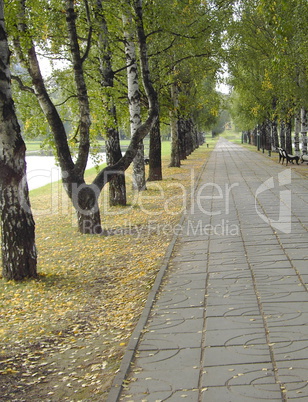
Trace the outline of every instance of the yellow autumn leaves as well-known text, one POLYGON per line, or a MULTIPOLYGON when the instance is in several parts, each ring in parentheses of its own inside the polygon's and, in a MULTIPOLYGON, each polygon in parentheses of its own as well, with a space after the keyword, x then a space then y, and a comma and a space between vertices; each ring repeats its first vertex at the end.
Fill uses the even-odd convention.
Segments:
POLYGON ((183 163, 181 168, 168 168, 168 160, 164 161, 163 181, 159 185, 148 183, 148 190, 137 199, 127 184, 129 206, 124 208, 114 207, 110 214, 102 214, 102 224, 105 229, 110 229, 111 236, 80 235, 75 225, 75 219, 61 186, 53 183, 53 193, 48 187, 32 192, 31 201, 35 214, 36 228, 36 239, 39 257, 38 264, 39 279, 20 283, 0 281, 0 374, 10 375, 20 371, 21 364, 17 356, 20 351, 24 357, 35 343, 47 344, 49 356, 57 354, 60 346, 64 351, 80 339, 91 341, 98 336, 104 336, 107 340, 100 351, 102 358, 106 362, 106 370, 115 371, 121 355, 143 308, 173 234, 172 227, 177 224, 183 211, 183 189, 186 189, 187 199, 192 188, 192 170, 196 178, 210 151, 205 145, 197 150, 183 163), (158 199, 163 191, 163 198, 158 199), (41 210, 50 211, 44 214, 41 210))

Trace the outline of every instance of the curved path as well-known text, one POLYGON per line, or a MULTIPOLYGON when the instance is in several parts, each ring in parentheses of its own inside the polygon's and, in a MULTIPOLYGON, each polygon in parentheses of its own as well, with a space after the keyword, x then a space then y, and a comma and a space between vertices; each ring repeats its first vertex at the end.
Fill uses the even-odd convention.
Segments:
POLYGON ((123 401, 189 401, 230 402, 308 400, 308 233, 308 181, 290 169, 273 162, 262 155, 220 139, 201 176, 193 202, 182 222, 182 230, 175 240, 162 282, 154 300, 149 299, 145 314, 134 333, 118 375, 109 394, 108 402, 123 401))

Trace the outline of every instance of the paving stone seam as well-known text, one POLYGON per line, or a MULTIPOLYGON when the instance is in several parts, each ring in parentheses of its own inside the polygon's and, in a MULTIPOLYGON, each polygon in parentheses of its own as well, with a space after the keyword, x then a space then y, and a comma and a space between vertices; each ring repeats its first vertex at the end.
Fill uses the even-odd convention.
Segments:
MULTIPOLYGON (((204 366, 206 351, 206 338, 207 334, 206 330, 207 316, 207 302, 208 298, 207 296, 208 292, 209 278, 209 264, 210 248, 211 240, 210 236, 207 240, 206 264, 206 279, 204 297, 203 325, 201 345, 200 369, 199 373, 198 386, 198 402, 202 402, 203 396, 202 384, 203 380, 204 370, 204 366)), ((213 195, 214 189, 212 186, 211 209, 212 211, 214 199, 213 195)), ((212 224, 212 215, 210 218, 210 224, 212 224)), ((215 170, 216 172, 216 165, 215 170)))

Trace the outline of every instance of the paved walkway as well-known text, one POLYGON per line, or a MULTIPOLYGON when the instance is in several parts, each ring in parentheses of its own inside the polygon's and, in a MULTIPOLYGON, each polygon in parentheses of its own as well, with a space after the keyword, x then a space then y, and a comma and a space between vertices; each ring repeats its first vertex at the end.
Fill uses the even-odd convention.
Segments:
POLYGON ((108 401, 156 402, 161 401, 227 402, 308 400, 308 296, 307 292, 308 274, 308 181, 287 168, 269 160, 263 155, 251 152, 221 139, 212 154, 201 177, 194 202, 183 222, 183 230, 177 239, 155 302, 149 301, 142 319, 133 336, 119 374, 109 395, 108 401), (132 356, 133 361, 126 381, 122 382, 132 356), (149 313, 149 318, 144 329, 143 324, 149 313), (141 338, 134 353, 139 334, 141 338))

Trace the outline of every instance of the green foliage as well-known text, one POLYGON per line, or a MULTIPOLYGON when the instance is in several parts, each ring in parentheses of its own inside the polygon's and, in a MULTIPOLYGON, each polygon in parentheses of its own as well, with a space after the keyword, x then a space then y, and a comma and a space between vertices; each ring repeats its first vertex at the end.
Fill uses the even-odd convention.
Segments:
POLYGON ((200 125, 205 128, 212 124, 218 114, 220 100, 215 90, 215 80, 221 64, 221 44, 224 26, 224 22, 230 17, 232 10, 229 2, 220 2, 220 7, 216 7, 214 3, 207 5, 198 1, 148 1, 149 9, 145 15, 146 19, 151 59, 151 71, 154 71, 155 83, 160 98, 162 120, 166 122, 169 118, 169 112, 173 107, 170 94, 171 83, 176 83, 179 90, 179 114, 183 116, 193 116, 200 125))
POLYGON ((291 118, 294 114, 296 109, 308 103, 307 71, 306 67, 308 54, 307 49, 307 2, 300 0, 279 0, 272 2, 261 0, 255 1, 241 0, 237 9, 238 13, 229 29, 229 67, 231 74, 231 82, 236 92, 232 101, 234 108, 233 116, 241 113, 244 127, 249 128, 266 119, 283 118, 291 118))
MULTIPOLYGON (((175 80, 179 89, 179 113, 183 116, 192 116, 204 129, 214 123, 218 115, 220 99, 215 90, 215 81, 221 65, 221 48, 225 21, 231 17, 232 9, 228 1, 220 1, 218 6, 213 2, 209 4, 195 0, 175 1, 149 0, 144 2, 144 20, 150 58, 150 67, 155 87, 159 95, 161 118, 162 122, 168 123, 171 106, 170 87, 175 80)), ((19 23, 26 23, 27 33, 22 36, 20 42, 20 51, 26 54, 33 40, 39 55, 43 73, 46 78, 46 86, 65 124, 69 144, 73 150, 78 140, 79 120, 79 109, 74 80, 74 73, 71 64, 64 2, 59 0, 27 0, 26 5, 26 12, 22 14, 19 0, 12 0, 6 4, 7 23, 10 39, 16 37, 19 23)), ((118 123, 125 132, 129 131, 129 117, 127 103, 126 64, 124 52, 122 14, 129 5, 129 1, 111 2, 103 1, 102 6, 108 29, 109 51, 112 56, 112 67, 114 74, 114 87, 102 88, 98 43, 103 34, 100 29, 96 16, 96 0, 75 2, 79 43, 81 54, 86 56, 83 62, 91 110, 91 125, 90 130, 91 142, 105 138, 105 126, 111 127, 114 123, 107 112, 106 98, 112 98, 117 108, 118 123)), ((46 138, 47 143, 53 142, 47 124, 33 93, 21 91, 19 83, 14 83, 14 91, 19 117, 23 125, 26 138, 46 138)), ((25 64, 24 69, 20 69, 20 55, 14 52, 12 61, 24 86, 32 87, 25 64)), ((147 104, 144 103, 143 113, 147 113, 147 104)), ((142 93, 142 99, 147 99, 142 93)))

